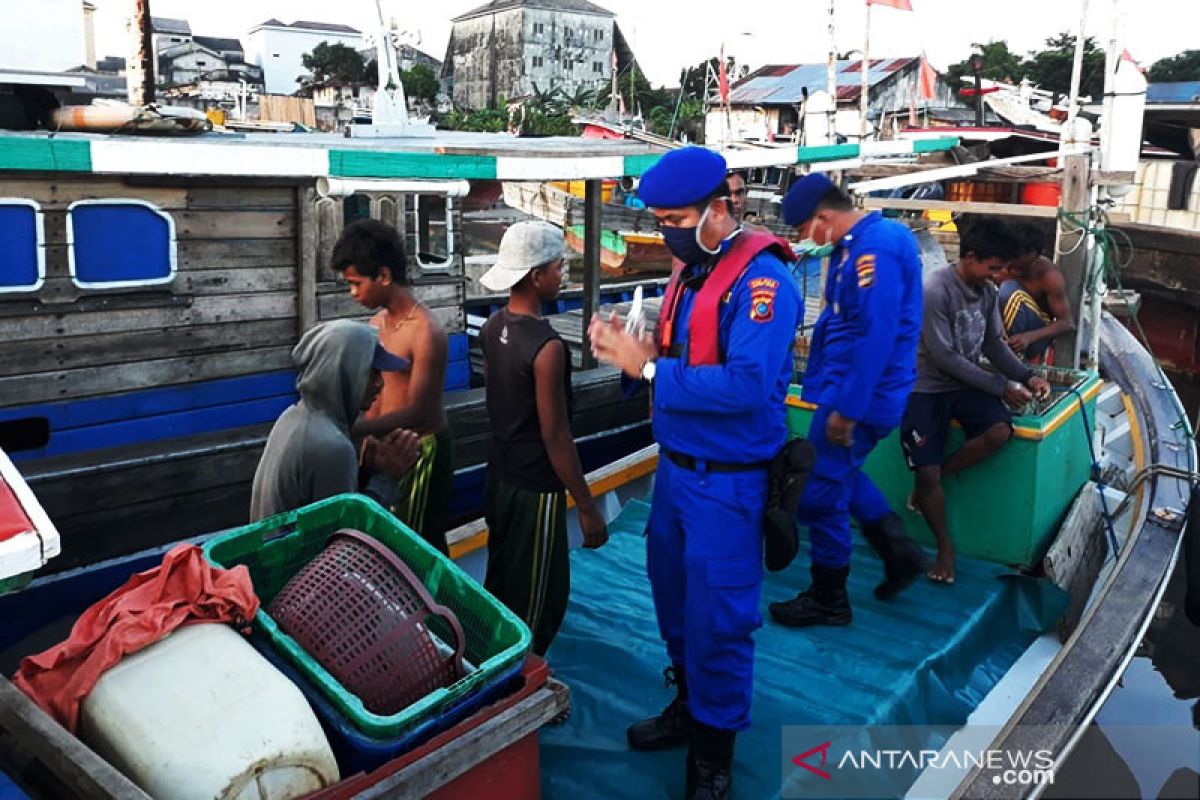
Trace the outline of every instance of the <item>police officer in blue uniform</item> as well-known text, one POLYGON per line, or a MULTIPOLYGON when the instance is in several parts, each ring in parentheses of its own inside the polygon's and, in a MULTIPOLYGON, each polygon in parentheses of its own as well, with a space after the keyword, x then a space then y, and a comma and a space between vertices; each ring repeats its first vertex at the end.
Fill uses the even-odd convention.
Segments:
POLYGON ((659 626, 672 664, 666 673, 678 696, 661 714, 630 726, 626 735, 633 749, 655 750, 688 744, 687 798, 729 798, 735 733, 749 727, 754 653, 753 633, 761 624, 759 605, 763 566, 763 515, 768 492, 768 464, 786 443, 785 397, 793 372, 793 341, 803 313, 801 298, 784 262, 791 254, 770 234, 743 231, 734 216, 725 181, 726 163, 718 153, 699 147, 688 147, 666 153, 642 178, 639 194, 652 209, 669 248, 681 262, 664 301, 656 342, 627 332, 617 321, 598 321, 591 330, 593 347, 599 359, 651 384, 654 435, 661 448, 652 508, 647 530, 648 569, 659 626))
POLYGON ((848 197, 822 174, 813 173, 799 180, 786 195, 781 212, 785 222, 818 246, 834 244, 825 289, 825 306, 813 332, 802 398, 817 406, 808 436, 818 455, 801 500, 798 521, 810 530, 812 584, 791 601, 771 603, 768 610, 777 622, 792 627, 850 624, 853 615, 845 589, 851 554, 850 516, 858 520, 866 539, 884 561, 885 579, 874 592, 881 599, 891 599, 922 572, 926 555, 906 536, 903 523, 861 468, 874 446, 899 425, 916 374, 916 353, 922 325, 922 271, 916 239, 904 224, 856 210, 848 197))

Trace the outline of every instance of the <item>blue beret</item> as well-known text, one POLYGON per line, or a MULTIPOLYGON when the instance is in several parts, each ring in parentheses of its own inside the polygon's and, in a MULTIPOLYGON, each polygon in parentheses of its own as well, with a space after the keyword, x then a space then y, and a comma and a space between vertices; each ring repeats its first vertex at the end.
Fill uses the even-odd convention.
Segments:
POLYGON ((702 147, 690 146, 666 152, 642 177, 638 187, 638 196, 651 208, 682 208, 701 202, 725 182, 727 169, 725 159, 717 152, 702 147))
POLYGON ((786 225, 795 226, 802 224, 814 216, 820 202, 834 185, 823 173, 809 173, 791 186, 782 203, 782 218, 786 225))

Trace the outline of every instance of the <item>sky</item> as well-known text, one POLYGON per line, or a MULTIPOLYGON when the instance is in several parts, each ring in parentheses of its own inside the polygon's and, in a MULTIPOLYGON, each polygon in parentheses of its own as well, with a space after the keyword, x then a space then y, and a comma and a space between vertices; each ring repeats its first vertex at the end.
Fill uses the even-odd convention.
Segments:
MULTIPOLYGON (((717 54, 724 43, 726 52, 753 69, 766 64, 824 62, 829 51, 829 0, 592 0, 612 11, 652 84, 677 85, 680 70, 717 54)), ((972 43, 1004 39, 1019 53, 1040 48, 1045 39, 1062 31, 1078 29, 1082 0, 912 0, 913 13, 874 6, 871 25, 871 57, 899 57, 924 53, 939 70, 967 56, 972 43)), ((374 18, 375 0, 150 0, 152 15, 188 19, 194 34, 243 38, 251 27, 274 16, 287 24, 299 19, 343 23, 366 31, 374 18)), ((1122 44, 1143 66, 1186 49, 1200 47, 1197 23, 1197 0, 1090 0, 1087 33, 1105 45, 1118 18, 1122 44)), ((440 59, 444 55, 453 17, 484 4, 485 0, 383 0, 385 14, 396 19, 400 28, 420 33, 420 48, 440 59)), ((123 27, 133 0, 92 0, 96 8, 97 55, 124 55, 123 27)), ((841 52, 863 48, 865 13, 864 0, 836 0, 836 45, 841 52)))

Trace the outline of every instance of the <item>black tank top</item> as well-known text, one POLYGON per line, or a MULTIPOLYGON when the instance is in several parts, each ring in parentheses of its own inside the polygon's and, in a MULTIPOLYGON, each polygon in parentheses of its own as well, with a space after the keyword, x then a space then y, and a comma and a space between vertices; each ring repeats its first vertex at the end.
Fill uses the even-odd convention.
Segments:
MULTIPOLYGON (((480 337, 485 360, 486 401, 492 432, 492 443, 489 467, 492 476, 521 489, 546 492, 563 490, 563 485, 554 472, 542 439, 537 407, 533 361, 548 341, 562 340, 547 321, 530 316, 514 314, 503 308, 491 316, 482 328, 480 337)), ((570 351, 563 343, 566 358, 564 390, 569 414, 572 408, 570 351)))

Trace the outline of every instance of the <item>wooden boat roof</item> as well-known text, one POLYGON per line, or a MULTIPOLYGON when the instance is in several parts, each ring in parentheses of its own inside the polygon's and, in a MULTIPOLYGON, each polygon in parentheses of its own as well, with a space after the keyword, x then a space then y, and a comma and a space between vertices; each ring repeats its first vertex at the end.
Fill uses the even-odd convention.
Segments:
MULTIPOLYGON (((211 133, 185 139, 93 134, 0 133, 0 173, 22 171, 151 176, 250 177, 301 179, 326 177, 437 180, 571 180, 642 175, 666 150, 638 142, 570 137, 520 138, 510 135, 439 131, 434 137, 363 139, 327 134, 241 134, 211 133)), ((723 150, 730 169, 824 163, 864 158, 901 156, 951 149, 959 139, 946 137, 929 140, 873 142, 810 147, 782 146, 723 150)))

